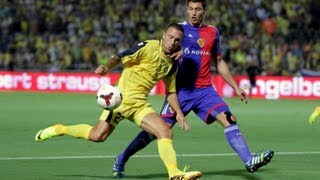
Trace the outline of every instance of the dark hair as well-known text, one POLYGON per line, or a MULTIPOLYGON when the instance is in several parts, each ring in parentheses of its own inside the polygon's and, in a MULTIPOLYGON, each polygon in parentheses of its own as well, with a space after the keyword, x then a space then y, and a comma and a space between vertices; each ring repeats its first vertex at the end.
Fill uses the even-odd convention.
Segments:
POLYGON ((201 3, 204 9, 206 9, 207 5, 206 0, 188 0, 187 2, 187 6, 188 6, 190 2, 197 3, 201 3))
POLYGON ((170 27, 171 29, 171 27, 180 31, 183 33, 184 33, 184 29, 177 23, 170 23, 165 29, 166 32, 170 27))

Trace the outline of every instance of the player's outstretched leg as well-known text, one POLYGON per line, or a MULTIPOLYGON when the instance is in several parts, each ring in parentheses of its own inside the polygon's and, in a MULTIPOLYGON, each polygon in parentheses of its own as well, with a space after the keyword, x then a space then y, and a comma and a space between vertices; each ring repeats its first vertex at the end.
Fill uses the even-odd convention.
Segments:
POLYGON ((310 116, 309 121, 309 122, 312 126, 316 121, 318 117, 319 119, 320 115, 320 106, 316 108, 310 116))
POLYGON ((245 166, 248 172, 252 173, 256 171, 261 167, 266 165, 270 162, 274 155, 274 151, 270 150, 262 153, 259 153, 255 154, 249 162, 245 164, 245 166))
POLYGON ((53 137, 61 135, 62 134, 57 133, 57 129, 63 127, 63 125, 61 124, 57 124, 52 126, 51 126, 47 128, 41 130, 37 132, 36 136, 35 137, 35 141, 39 142, 42 141, 46 140, 53 137))
POLYGON ((85 124, 80 124, 68 126, 65 126, 61 124, 57 124, 41 130, 37 133, 35 137, 35 141, 39 141, 37 142, 43 141, 50 138, 57 136, 66 135, 64 134, 77 138, 82 138, 88 140, 89 140, 89 136, 90 132, 93 128, 92 126, 85 124))
POLYGON ((173 148, 171 139, 162 138, 157 140, 159 155, 166 167, 169 175, 169 180, 196 180, 200 178, 202 174, 202 173, 198 171, 194 171, 188 172, 182 171, 178 169, 176 157, 176 153, 173 148))

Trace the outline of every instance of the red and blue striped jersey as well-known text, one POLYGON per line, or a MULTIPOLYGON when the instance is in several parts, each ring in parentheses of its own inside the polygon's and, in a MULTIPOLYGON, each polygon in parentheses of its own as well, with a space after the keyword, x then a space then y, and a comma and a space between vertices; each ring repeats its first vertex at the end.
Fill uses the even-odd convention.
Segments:
POLYGON ((177 78, 177 88, 189 88, 191 89, 212 86, 211 81, 211 72, 210 67, 212 58, 216 57, 221 55, 221 52, 219 38, 219 33, 218 29, 212 26, 206 25, 201 25, 200 27, 196 27, 192 26, 189 22, 186 21, 180 24, 184 30, 184 34, 182 43, 183 49, 183 54, 182 59, 179 64, 179 68, 177 78))

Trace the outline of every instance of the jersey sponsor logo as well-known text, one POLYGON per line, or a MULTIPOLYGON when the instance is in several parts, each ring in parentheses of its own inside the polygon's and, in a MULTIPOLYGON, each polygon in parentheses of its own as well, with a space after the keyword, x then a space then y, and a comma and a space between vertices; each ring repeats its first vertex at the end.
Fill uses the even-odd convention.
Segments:
POLYGON ((201 38, 200 37, 197 41, 197 42, 201 48, 203 48, 205 44, 205 40, 201 38))
POLYGON ((195 55, 200 55, 211 56, 211 52, 209 51, 195 50, 193 50, 189 48, 185 48, 184 50, 184 54, 190 55, 188 54, 195 55))

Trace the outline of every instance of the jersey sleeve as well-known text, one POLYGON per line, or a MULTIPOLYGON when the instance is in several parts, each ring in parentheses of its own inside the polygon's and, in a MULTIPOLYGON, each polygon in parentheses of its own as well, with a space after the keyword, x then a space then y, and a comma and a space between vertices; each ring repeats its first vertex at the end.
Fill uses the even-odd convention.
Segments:
POLYGON ((135 61, 139 61, 143 55, 144 49, 147 43, 148 42, 142 42, 138 44, 137 45, 130 48, 122 52, 117 54, 118 57, 120 57, 123 64, 130 63, 134 63, 135 61))
POLYGON ((212 48, 212 52, 213 56, 217 56, 215 57, 221 56, 220 40, 219 30, 216 28, 215 27, 216 33, 214 43, 212 48))
POLYGON ((163 79, 164 85, 165 83, 166 91, 167 92, 172 93, 176 92, 176 81, 177 69, 177 65, 175 62, 167 76, 163 79))

